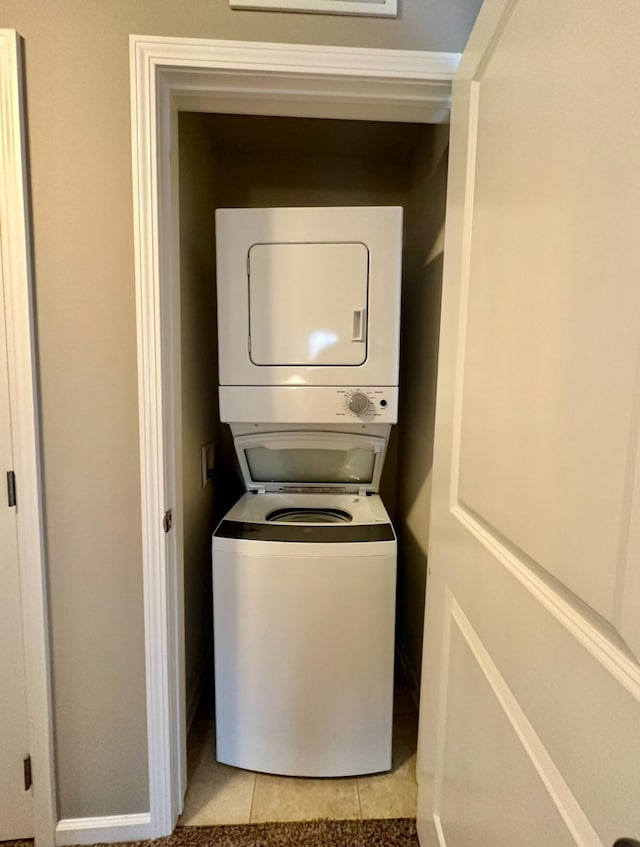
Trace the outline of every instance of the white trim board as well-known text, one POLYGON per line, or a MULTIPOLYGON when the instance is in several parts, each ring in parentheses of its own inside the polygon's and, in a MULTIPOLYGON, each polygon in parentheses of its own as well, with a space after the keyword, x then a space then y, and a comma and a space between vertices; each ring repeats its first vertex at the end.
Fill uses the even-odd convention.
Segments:
POLYGON ((20 582, 21 589, 29 740, 33 774, 33 819, 37 847, 48 847, 54 843, 55 809, 52 715, 42 499, 37 387, 36 343, 35 339, 25 127, 23 108, 21 41, 14 30, 0 29, 0 182, 4 189, 0 194, 0 230, 2 234, 1 258, 5 285, 5 307, 7 330, 7 352, 14 467, 17 482, 18 504, 16 511, 20 582))
POLYGON ((232 9, 243 9, 269 11, 292 11, 323 14, 371 16, 376 17, 397 17, 397 0, 229 0, 229 4, 232 9))
POLYGON ((150 817, 150 813, 84 818, 61 819, 56 826, 56 846, 63 847, 67 845, 80 845, 95 844, 107 841, 124 841, 147 840, 151 838, 150 817))
MULTIPOLYGON (((170 834, 181 811, 185 787, 185 710, 182 677, 183 628, 181 546, 180 540, 182 475, 180 449, 179 378, 179 310, 176 193, 177 143, 177 114, 180 110, 429 123, 445 122, 448 118, 452 79, 459 62, 459 54, 130 36, 133 173, 141 467, 143 560, 150 809, 150 838, 170 834), (175 529, 166 535, 162 529, 162 515, 172 507, 175 529)), ((105 833, 103 840, 118 840, 105 833)))

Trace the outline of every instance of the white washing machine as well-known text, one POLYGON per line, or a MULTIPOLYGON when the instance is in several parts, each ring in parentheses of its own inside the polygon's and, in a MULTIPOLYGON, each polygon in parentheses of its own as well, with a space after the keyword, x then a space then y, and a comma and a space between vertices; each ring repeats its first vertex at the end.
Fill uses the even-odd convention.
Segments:
POLYGON ((332 427, 314 429, 232 426, 239 460, 248 491, 221 521, 213 537, 213 572, 217 753, 220 762, 252 770, 285 775, 327 777, 381 772, 391 768, 396 562, 396 539, 391 523, 377 491, 389 428, 377 423, 355 429, 332 427))

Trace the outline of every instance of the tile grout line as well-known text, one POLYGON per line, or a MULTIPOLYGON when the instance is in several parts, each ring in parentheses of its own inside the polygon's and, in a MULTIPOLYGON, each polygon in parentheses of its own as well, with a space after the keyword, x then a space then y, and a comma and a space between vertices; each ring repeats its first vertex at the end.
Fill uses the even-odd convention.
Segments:
POLYGON ((256 788, 257 780, 257 773, 254 773, 254 778, 251 799, 248 823, 252 823, 254 805, 256 788))
POLYGON ((363 820, 362 806, 360 796, 360 792, 359 779, 360 778, 356 777, 356 791, 358 803, 359 815, 359 819, 363 820))

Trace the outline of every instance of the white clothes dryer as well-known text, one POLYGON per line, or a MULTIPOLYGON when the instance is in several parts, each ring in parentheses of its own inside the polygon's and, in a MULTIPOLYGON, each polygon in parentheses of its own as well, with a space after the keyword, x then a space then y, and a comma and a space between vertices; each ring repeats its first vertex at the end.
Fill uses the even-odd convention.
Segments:
POLYGON ((325 777, 375 773, 391 768, 396 562, 396 539, 391 522, 377 491, 387 438, 360 431, 294 431, 235 434, 236 448, 249 493, 245 494, 220 523, 213 536, 213 571, 217 752, 220 762, 252 770, 285 775, 325 777))
POLYGON ((306 207, 298 208, 222 209, 216 210, 216 234, 220 418, 222 422, 320 424, 337 422, 394 424, 397 420, 403 212, 401 207, 306 207))
POLYGON ((216 209, 216 244, 220 397, 224 406, 228 386, 265 387, 315 386, 398 386, 403 213, 401 206, 361 207, 216 209))

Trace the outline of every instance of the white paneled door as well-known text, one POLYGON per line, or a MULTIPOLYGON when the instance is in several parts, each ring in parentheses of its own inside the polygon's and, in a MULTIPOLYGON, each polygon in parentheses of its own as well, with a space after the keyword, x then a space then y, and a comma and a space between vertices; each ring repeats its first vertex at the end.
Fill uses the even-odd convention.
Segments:
POLYGON ((419 749, 419 829, 422 845, 461 847, 611 845, 622 836, 640 838, 640 480, 638 465, 640 398, 640 7, 637 0, 603 3, 599 0, 486 0, 454 84, 444 289, 419 749))
POLYGON ((8 375, 7 349, 2 262, 0 262, 0 466, 2 489, 0 493, 0 840, 23 838, 33 836, 31 790, 25 790, 24 761, 29 752, 22 619, 22 607, 18 551, 16 507, 11 506, 5 481, 7 472, 13 469, 13 458, 8 375))

